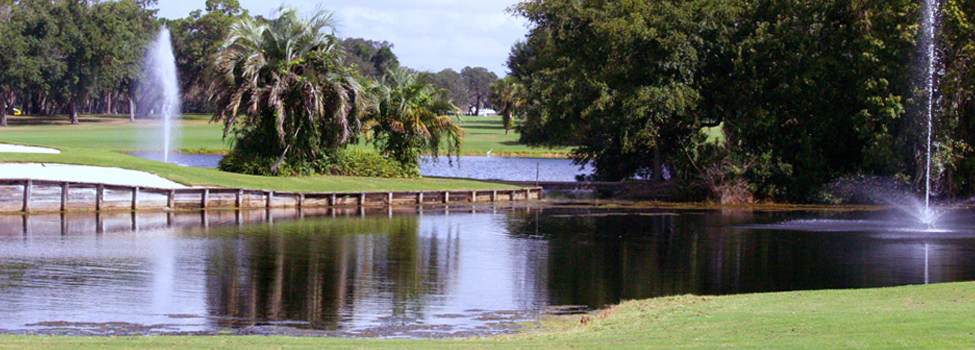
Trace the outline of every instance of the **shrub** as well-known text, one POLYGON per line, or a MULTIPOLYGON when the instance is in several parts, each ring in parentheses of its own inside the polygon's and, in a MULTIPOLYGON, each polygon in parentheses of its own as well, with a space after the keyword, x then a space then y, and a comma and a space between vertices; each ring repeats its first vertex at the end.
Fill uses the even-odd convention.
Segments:
POLYGON ((219 169, 224 171, 263 176, 293 176, 326 175, 356 176, 390 178, 413 178, 420 177, 419 169, 415 167, 402 166, 398 162, 373 152, 350 150, 340 150, 320 160, 294 163, 284 162, 275 170, 271 171, 273 164, 277 161, 277 157, 253 155, 247 156, 236 153, 232 153, 221 160, 219 164, 219 169))

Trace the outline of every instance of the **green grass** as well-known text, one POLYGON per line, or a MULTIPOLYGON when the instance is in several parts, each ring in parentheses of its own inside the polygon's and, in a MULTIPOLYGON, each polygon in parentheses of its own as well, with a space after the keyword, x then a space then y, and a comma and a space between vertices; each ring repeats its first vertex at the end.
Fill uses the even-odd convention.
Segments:
POLYGON ((718 125, 713 127, 704 127, 702 130, 707 136, 705 143, 722 143, 726 141, 726 136, 724 133, 724 124, 722 123, 718 125))
POLYGON ((42 349, 61 348, 84 349, 202 349, 224 348, 245 349, 454 349, 669 349, 762 348, 785 349, 920 349, 971 348, 975 338, 975 282, 878 289, 834 291, 813 291, 716 297, 681 296, 628 302, 609 310, 590 315, 559 318, 545 323, 540 329, 512 336, 450 340, 401 340, 224 336, 216 337, 56 337, 0 336, 0 349, 42 349))
MULTIPOLYGON (((160 120, 139 120, 130 124, 125 116, 84 116, 80 125, 66 125, 67 119, 63 117, 46 118, 28 117, 10 117, 11 126, 0 130, 0 142, 57 147, 76 147, 108 149, 123 152, 146 151, 157 151, 161 149, 162 139, 159 130, 160 120)), ((564 157, 569 152, 569 148, 553 149, 529 147, 518 143, 518 134, 514 131, 506 135, 499 116, 485 117, 464 117, 460 124, 466 131, 462 151, 464 155, 484 155, 489 151, 495 156, 564 157)), ((225 154, 230 146, 223 138, 222 125, 209 123, 209 115, 184 115, 182 120, 175 122, 175 146, 183 153, 225 154)), ((362 149, 374 149, 364 141, 354 147, 362 149)))
POLYGON ((465 138, 462 152, 469 155, 485 155, 488 151, 492 151, 491 156, 517 156, 540 157, 566 157, 571 150, 570 148, 560 148, 554 149, 529 147, 518 143, 519 137, 518 133, 513 130, 506 135, 500 116, 489 116, 485 117, 465 116, 460 124, 467 132, 465 138))
MULTIPOLYGON (((252 176, 223 172, 213 169, 183 167, 143 159, 122 153, 136 151, 152 151, 162 143, 158 133, 158 121, 140 121, 130 123, 119 117, 94 116, 84 118, 82 125, 64 125, 65 118, 43 118, 19 117, 10 118, 11 126, 0 129, 0 142, 50 147, 61 150, 62 154, 52 155, 0 153, 0 162, 43 162, 117 167, 150 172, 183 184, 288 191, 321 192, 344 191, 348 192, 371 191, 449 190, 476 190, 513 188, 509 186, 479 181, 428 178, 422 179, 388 179, 330 176, 292 177, 270 177, 252 176)), ((191 116, 186 120, 180 122, 178 148, 199 153, 224 153, 228 146, 223 142, 221 126, 207 123, 205 117, 191 116)))

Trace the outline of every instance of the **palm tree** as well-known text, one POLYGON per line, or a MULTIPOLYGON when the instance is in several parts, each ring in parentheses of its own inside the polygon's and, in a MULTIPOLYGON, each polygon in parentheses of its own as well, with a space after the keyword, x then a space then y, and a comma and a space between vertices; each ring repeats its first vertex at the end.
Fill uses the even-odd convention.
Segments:
POLYGON ((382 82, 371 88, 374 101, 364 128, 377 148, 405 167, 417 167, 421 153, 428 152, 435 157, 440 155, 442 148, 446 143, 448 158, 451 154, 459 155, 463 132, 450 115, 459 115, 459 109, 444 97, 444 92, 420 81, 417 75, 405 69, 398 68, 387 73, 382 82))
POLYGON ((502 116, 505 132, 507 135, 514 125, 514 115, 517 109, 521 108, 523 103, 522 94, 522 85, 511 76, 498 80, 492 84, 491 89, 490 102, 499 109, 498 111, 502 116))
POLYGON ((360 117, 366 105, 363 87, 348 68, 341 65, 341 47, 336 37, 332 12, 321 10, 308 19, 301 19, 296 9, 282 7, 276 20, 256 20, 245 16, 232 25, 227 37, 208 72, 208 98, 216 106, 213 120, 225 123, 224 136, 233 135, 234 146, 231 155, 269 159, 278 158, 270 170, 273 174, 284 161, 301 162, 323 159, 356 138, 361 128, 360 117))

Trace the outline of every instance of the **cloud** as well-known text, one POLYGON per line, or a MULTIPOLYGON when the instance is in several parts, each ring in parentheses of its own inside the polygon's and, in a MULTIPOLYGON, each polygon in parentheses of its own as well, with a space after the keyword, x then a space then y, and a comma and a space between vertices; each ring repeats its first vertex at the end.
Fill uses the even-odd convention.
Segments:
MULTIPOLYGON (((255 15, 270 15, 283 4, 295 7, 305 12, 311 12, 320 7, 335 11, 338 19, 340 35, 347 37, 360 37, 373 40, 391 42, 402 64, 417 69, 435 71, 450 68, 458 71, 465 66, 483 66, 502 76, 508 70, 504 66, 511 47, 517 40, 522 40, 527 32, 524 19, 513 17, 505 11, 517 0, 420 0, 408 1, 374 0, 370 1, 356 0, 323 1, 309 0, 288 0, 281 2, 262 0, 240 0, 241 5, 255 15)), ((204 0, 160 0, 160 15, 180 17, 179 12, 203 7, 204 0)))

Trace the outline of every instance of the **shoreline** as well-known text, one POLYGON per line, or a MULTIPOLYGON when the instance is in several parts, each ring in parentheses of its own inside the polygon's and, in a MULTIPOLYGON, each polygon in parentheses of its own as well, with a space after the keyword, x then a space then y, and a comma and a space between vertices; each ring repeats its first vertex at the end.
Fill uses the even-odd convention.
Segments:
POLYGON ((627 301, 612 307, 580 315, 543 317, 537 326, 528 326, 511 335, 439 339, 420 338, 400 339, 383 339, 378 336, 355 338, 308 336, 308 332, 297 331, 290 335, 230 334, 218 332, 212 335, 92 336, 88 335, 0 335, 0 348, 35 349, 63 348, 92 349, 109 347, 195 349, 214 348, 259 349, 284 347, 302 349, 328 348, 431 349, 518 349, 525 348, 560 349, 572 347, 626 349, 699 347, 766 348, 880 348, 902 347, 917 348, 970 348, 971 330, 975 325, 969 315, 975 308, 970 292, 975 283, 963 282, 915 286, 842 290, 821 290, 714 296, 687 295, 627 301), (892 317, 900 321, 889 322, 892 317))

